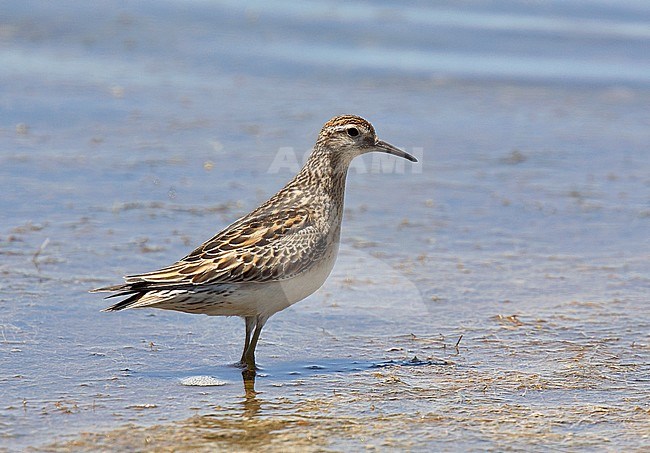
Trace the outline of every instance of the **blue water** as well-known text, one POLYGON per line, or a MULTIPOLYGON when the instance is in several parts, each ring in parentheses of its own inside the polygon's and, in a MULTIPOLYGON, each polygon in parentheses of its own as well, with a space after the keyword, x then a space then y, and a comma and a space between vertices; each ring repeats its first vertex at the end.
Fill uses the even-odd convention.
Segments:
POLYGON ((173 261, 279 189, 294 173, 324 122, 338 113, 357 113, 373 122, 381 138, 419 156, 422 164, 398 166, 369 155, 356 160, 349 177, 341 256, 329 281, 319 292, 270 320, 257 353, 265 369, 257 381, 259 416, 281 419, 305 414, 328 434, 322 448, 356 449, 367 446, 361 439, 397 439, 401 446, 439 450, 454 445, 467 449, 584 448, 609 442, 613 448, 640 447, 649 409, 650 255, 650 4, 644 1, 602 1, 524 2, 246 2, 4 2, 0 16, 0 420, 0 446, 15 450, 75 439, 83 432, 106 432, 129 423, 172 425, 195 414, 238 419, 244 393, 237 371, 226 365, 239 357, 244 325, 238 320, 146 311, 115 314, 99 313, 106 303, 86 290, 119 281, 120 275, 154 269, 173 261), (181 386, 182 378, 213 374, 224 386, 204 388, 181 386), (368 427, 353 435, 327 425, 338 417, 368 427), (415 356, 430 360, 421 367, 400 366, 415 356), (533 431, 526 423, 533 414, 538 423, 533 431))
POLYGON ((48 79, 76 79, 108 82, 135 83, 210 84, 208 77, 229 74, 321 79, 336 76, 456 77, 589 83, 623 83, 646 84, 650 81, 648 49, 650 10, 646 2, 431 2, 412 2, 407 5, 394 2, 247 2, 244 6, 238 2, 144 2, 120 8, 110 2, 41 4, 37 2, 14 2, 8 6, 7 33, 13 44, 2 49, 3 77, 47 74, 48 79))

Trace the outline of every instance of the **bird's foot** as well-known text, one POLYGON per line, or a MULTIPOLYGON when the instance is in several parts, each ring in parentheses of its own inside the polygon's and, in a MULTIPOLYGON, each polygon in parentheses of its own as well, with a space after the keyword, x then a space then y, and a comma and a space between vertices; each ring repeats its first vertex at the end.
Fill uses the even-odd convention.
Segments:
POLYGON ((255 363, 254 361, 248 361, 245 359, 241 359, 241 360, 231 364, 231 366, 252 372, 259 370, 259 368, 255 363))
POLYGON ((247 368, 246 360, 242 359, 241 360, 234 363, 231 366, 238 368, 244 369, 247 368))

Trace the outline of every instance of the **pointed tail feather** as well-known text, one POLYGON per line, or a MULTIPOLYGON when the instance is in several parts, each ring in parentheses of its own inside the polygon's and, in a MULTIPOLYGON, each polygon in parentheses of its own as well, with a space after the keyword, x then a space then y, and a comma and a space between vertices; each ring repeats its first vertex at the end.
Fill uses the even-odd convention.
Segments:
MULTIPOLYGON (((91 293, 106 292, 127 291, 129 290, 131 285, 129 284, 124 283, 116 285, 115 285, 97 288, 88 291, 91 293)), ((112 297, 114 296, 110 296, 108 297, 112 297)))
POLYGON ((131 281, 127 280, 125 283, 97 288, 89 291, 90 293, 108 292, 115 293, 104 297, 107 299, 118 297, 126 297, 126 298, 102 310, 104 312, 120 311, 125 309, 155 306, 163 302, 168 301, 180 294, 194 290, 195 285, 191 284, 183 285, 177 283, 163 282, 152 282, 132 279, 131 281))
POLYGON ((109 296, 107 298, 126 295, 131 294, 130 297, 101 310, 103 312, 109 312, 118 311, 130 308, 138 304, 136 303, 147 293, 137 293, 133 294, 129 293, 121 293, 109 296))

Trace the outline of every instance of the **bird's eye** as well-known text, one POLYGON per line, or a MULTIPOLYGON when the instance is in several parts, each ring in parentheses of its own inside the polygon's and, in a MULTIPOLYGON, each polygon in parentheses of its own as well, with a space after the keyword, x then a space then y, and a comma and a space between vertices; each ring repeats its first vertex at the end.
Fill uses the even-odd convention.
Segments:
POLYGON ((349 136, 354 137, 359 135, 359 133, 358 129, 354 127, 351 127, 347 129, 347 132, 349 136))

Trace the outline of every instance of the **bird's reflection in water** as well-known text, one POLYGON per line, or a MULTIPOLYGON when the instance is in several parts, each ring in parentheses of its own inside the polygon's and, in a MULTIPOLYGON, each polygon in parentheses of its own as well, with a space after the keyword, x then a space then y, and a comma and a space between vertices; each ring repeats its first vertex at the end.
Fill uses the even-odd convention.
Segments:
POLYGON ((284 417, 262 417, 262 406, 270 403, 258 397, 258 393, 255 389, 255 376, 244 372, 242 378, 244 393, 236 402, 222 406, 216 406, 214 413, 197 416, 183 422, 183 433, 193 432, 193 446, 199 445, 211 449, 235 451, 254 451, 262 448, 272 442, 279 433, 284 433, 293 425, 293 421, 284 417))
POLYGON ((257 397, 257 393, 254 388, 255 384, 255 373, 244 370, 242 373, 242 377, 244 389, 244 399, 241 403, 243 407, 243 414, 245 418, 253 418, 261 411, 261 401, 257 397))

